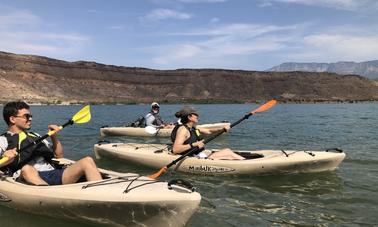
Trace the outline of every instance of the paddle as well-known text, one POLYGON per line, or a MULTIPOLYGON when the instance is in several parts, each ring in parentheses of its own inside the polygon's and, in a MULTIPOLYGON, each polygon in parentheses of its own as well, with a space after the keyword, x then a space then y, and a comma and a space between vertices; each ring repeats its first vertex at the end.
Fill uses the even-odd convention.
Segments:
POLYGON ((151 135, 157 135, 158 131, 159 133, 160 128, 158 129, 152 126, 146 126, 145 128, 145 132, 151 135))
MULTIPOLYGON (((278 101, 274 100, 274 99, 262 105, 256 109, 252 111, 247 114, 242 118, 235 122, 230 125, 230 129, 231 128, 242 122, 244 120, 249 118, 250 116, 260 112, 263 112, 273 107, 277 102, 278 101)), ((189 152, 181 156, 162 168, 157 172, 147 177, 154 179, 156 179, 168 170, 168 168, 180 161, 186 157, 191 155, 197 151, 197 148, 193 148, 189 150, 189 152)), ((217 137, 227 131, 224 127, 223 130, 220 131, 216 133, 210 137, 204 140, 204 144, 205 144, 213 140, 217 137)))
MULTIPOLYGON (((40 137, 31 143, 19 150, 18 153, 40 143, 45 139, 53 135, 65 127, 72 124, 77 123, 77 124, 86 123, 91 119, 90 107, 91 106, 87 105, 78 112, 68 121, 64 124, 60 126, 59 125, 59 130, 54 130, 50 131, 46 134, 44 136, 40 137)), ((5 163, 10 159, 8 157, 4 157, 0 159, 0 165, 1 165, 5 163)))

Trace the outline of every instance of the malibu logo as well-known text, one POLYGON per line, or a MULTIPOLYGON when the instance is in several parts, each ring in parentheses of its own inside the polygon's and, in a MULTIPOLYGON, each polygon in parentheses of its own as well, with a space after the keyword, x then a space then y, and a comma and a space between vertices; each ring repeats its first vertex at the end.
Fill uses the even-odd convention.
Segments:
POLYGON ((232 172, 236 170, 228 167, 214 166, 209 166, 205 165, 195 166, 191 165, 189 166, 183 166, 184 169, 190 171, 188 172, 193 172, 210 173, 219 173, 232 172))

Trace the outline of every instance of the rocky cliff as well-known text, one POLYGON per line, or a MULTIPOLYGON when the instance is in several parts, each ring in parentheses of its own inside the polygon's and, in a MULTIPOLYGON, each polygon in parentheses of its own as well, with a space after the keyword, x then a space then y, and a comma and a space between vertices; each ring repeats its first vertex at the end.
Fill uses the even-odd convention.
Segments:
POLYGON ((319 72, 330 72, 339 74, 344 75, 350 74, 359 75, 372 79, 378 79, 378 59, 373 61, 369 61, 357 63, 355 62, 348 62, 326 63, 297 63, 293 62, 285 63, 279 65, 267 70, 269 71, 282 72, 296 71, 319 72))
POLYGON ((99 64, 94 62, 68 62, 36 56, 15 54, 0 52, 0 103, 20 99, 36 103, 80 103, 84 102, 101 103, 133 103, 157 101, 167 102, 256 102, 276 98, 281 101, 302 102, 345 101, 359 101, 378 100, 378 83, 363 77, 354 75, 344 76, 328 73, 300 72, 265 72, 234 70, 206 69, 153 70, 144 68, 126 67, 99 64))

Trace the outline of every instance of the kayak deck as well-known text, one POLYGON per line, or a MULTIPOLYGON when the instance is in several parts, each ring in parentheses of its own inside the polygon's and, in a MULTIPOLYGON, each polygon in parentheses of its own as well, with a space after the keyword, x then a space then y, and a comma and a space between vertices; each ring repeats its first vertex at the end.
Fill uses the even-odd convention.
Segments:
MULTIPOLYGON (((237 151, 235 152, 245 157, 245 160, 215 160, 208 158, 206 159, 194 157, 188 157, 177 163, 172 169, 183 172, 205 174, 234 174, 259 175, 272 174, 295 173, 302 173, 313 172, 330 171, 334 170, 342 161, 345 157, 345 153, 337 151, 297 151, 293 150, 289 151, 275 150, 260 150, 256 151, 237 151)), ((180 156, 169 153, 167 145, 153 144, 119 143, 111 144, 95 144, 94 151, 97 158, 108 158, 120 160, 150 167, 155 169, 159 169, 177 159, 180 156)), ((216 152, 216 150, 205 150, 206 153, 216 152)))
MULTIPOLYGON (((135 127, 104 127, 100 128, 100 136, 104 137, 105 136, 124 136, 145 137, 170 137, 173 128, 167 129, 159 129, 154 133, 150 133, 145 130, 145 128, 135 127)), ((198 125, 197 128, 217 129, 221 129, 227 126, 230 126, 230 123, 224 122, 220 122, 222 123, 218 123, 206 124, 198 125)))
MULTIPOLYGON (((201 196, 191 188, 185 187, 178 185, 173 182, 166 182, 156 181, 146 177, 131 173, 119 173, 107 170, 100 169, 101 172, 107 179, 91 182, 83 182, 72 184, 52 186, 35 186, 17 182, 11 177, 2 176, 0 183, 0 192, 2 205, 19 210, 40 215, 78 220, 83 220, 94 223, 98 223, 119 226, 141 225, 154 226, 184 226, 199 206, 201 196)), ((63 163, 72 163, 68 160, 59 160, 63 163)))

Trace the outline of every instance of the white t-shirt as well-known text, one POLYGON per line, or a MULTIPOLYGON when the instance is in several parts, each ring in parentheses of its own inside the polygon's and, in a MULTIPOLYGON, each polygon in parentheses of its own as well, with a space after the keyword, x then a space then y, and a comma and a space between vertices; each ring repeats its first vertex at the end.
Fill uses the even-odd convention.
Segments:
MULTIPOLYGON (((36 170, 40 172, 45 171, 53 170, 54 168, 51 164, 46 161, 43 157, 37 157, 28 162, 28 164, 33 166, 36 170)), ((0 136, 0 155, 1 157, 6 150, 7 150, 8 144, 7 140, 5 136, 0 136)), ((21 170, 17 170, 13 175, 14 178, 16 178, 20 176, 21 170)), ((46 140, 43 140, 43 143, 50 148, 53 146, 46 140)), ((37 134, 36 134, 36 135, 40 136, 37 134)))

